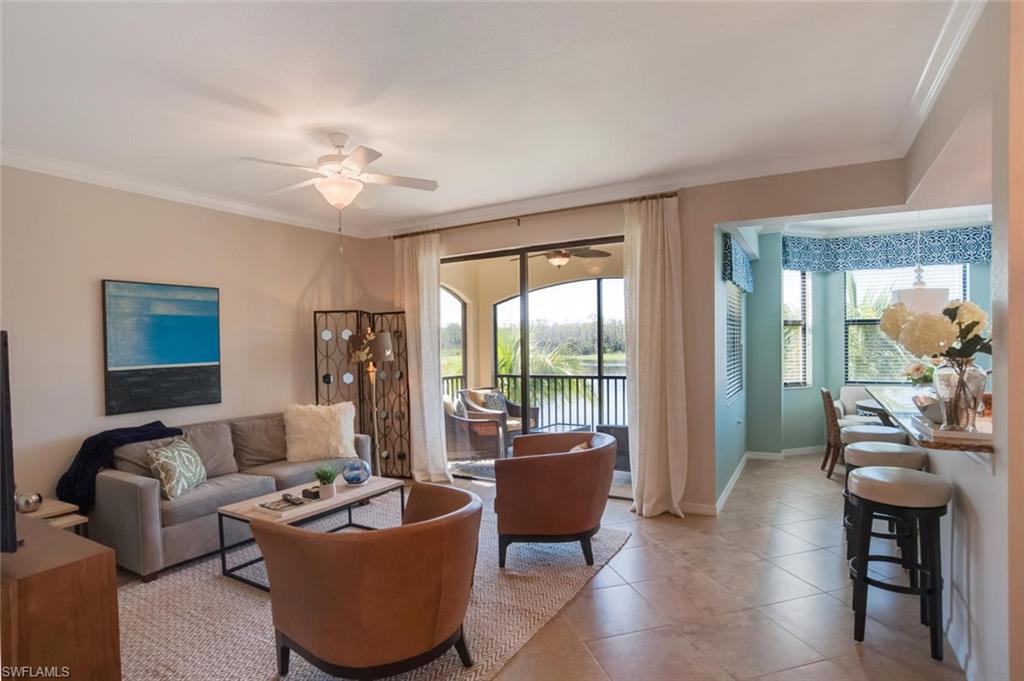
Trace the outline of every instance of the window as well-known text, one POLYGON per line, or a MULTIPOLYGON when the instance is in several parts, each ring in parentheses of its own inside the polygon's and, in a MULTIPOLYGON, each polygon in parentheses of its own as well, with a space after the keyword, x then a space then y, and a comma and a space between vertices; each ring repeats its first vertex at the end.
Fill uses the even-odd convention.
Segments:
POLYGON ((730 399, 743 392, 743 338, 742 334, 743 292, 734 284, 728 281, 726 285, 726 398, 730 399))
MULTIPOLYGON (((627 417, 625 363, 625 301, 624 282, 621 277, 600 277, 552 284, 531 289, 528 298, 529 401, 532 407, 540 408, 538 425, 560 424, 626 424, 627 417)), ((508 396, 520 393, 522 361, 520 351, 520 297, 516 296, 494 304, 494 350, 496 383, 508 396)))
MULTIPOLYGON (((911 287, 915 278, 914 267, 878 270, 856 270, 846 272, 845 323, 845 336, 846 356, 845 377, 847 383, 906 383, 903 373, 907 365, 915 359, 904 349, 881 332, 879 324, 882 311, 889 305, 893 290, 911 287)), ((924 279, 930 287, 949 288, 950 299, 965 299, 967 268, 963 265, 932 265, 924 267, 924 279)))
POLYGON ((783 363, 784 385, 788 387, 807 386, 809 381, 810 279, 806 271, 783 271, 783 363))

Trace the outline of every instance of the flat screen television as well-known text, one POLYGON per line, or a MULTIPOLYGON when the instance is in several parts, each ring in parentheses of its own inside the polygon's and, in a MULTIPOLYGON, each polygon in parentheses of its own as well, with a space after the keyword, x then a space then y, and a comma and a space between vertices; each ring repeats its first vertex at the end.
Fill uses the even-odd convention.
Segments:
POLYGON ((17 550, 15 490, 11 420, 11 400, 9 370, 9 351, 7 331, 0 331, 0 551, 10 553, 17 550))

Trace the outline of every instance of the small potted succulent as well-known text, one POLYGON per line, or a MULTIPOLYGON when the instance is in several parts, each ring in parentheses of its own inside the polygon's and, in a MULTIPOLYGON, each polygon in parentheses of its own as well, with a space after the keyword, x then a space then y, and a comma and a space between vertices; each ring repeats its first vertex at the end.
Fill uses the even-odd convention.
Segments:
POLYGON ((336 469, 327 465, 317 468, 314 474, 319 483, 319 496, 321 500, 333 498, 336 490, 335 483, 338 473, 336 469))

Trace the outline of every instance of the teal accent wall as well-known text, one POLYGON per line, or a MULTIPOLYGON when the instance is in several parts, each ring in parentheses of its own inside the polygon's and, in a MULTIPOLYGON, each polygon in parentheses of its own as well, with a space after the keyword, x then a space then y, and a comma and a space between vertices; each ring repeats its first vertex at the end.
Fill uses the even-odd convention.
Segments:
MULTIPOLYGON (((749 451, 779 453, 785 450, 824 446, 825 436, 823 410, 819 388, 826 387, 836 396, 845 382, 845 272, 813 273, 811 277, 811 363, 810 386, 803 388, 783 388, 782 383, 781 358, 781 236, 762 234, 760 259, 754 263, 754 292, 748 296, 747 354, 749 386, 747 397, 747 442, 749 451)), ((968 269, 968 297, 989 312, 991 307, 990 266, 986 264, 973 264, 968 269)), ((976 363, 986 369, 991 367, 991 358, 980 354, 976 363)))
MULTIPOLYGON (((991 321, 991 270, 989 264, 975 264, 969 266, 968 279, 968 289, 967 293, 968 299, 976 303, 989 313, 991 321)), ((978 354, 976 358, 976 365, 986 369, 991 369, 992 364, 990 355, 978 354)))
POLYGON ((783 399, 782 391, 782 287, 781 266, 782 258, 782 234, 762 234, 759 239, 759 259, 752 264, 755 291, 748 296, 747 305, 746 363, 747 369, 747 451, 778 453, 782 448, 783 399))
MULTIPOLYGON (((810 358, 809 385, 802 387, 783 387, 782 450, 822 446, 825 440, 824 420, 814 416, 823 414, 823 405, 819 388, 828 384, 829 362, 829 350, 835 346, 829 336, 829 288, 828 273, 809 273, 810 318, 809 323, 810 358)), ((781 278, 781 262, 779 275, 781 278)))
MULTIPOLYGON (((747 364, 745 368, 744 391, 730 399, 726 399, 725 372, 725 347, 726 341, 725 320, 726 312, 725 305, 726 283, 721 279, 722 247, 721 233, 717 233, 715 243, 715 332, 716 336, 715 353, 716 371, 715 400, 715 432, 716 498, 720 496, 742 460, 747 448, 745 423, 746 417, 747 364)), ((748 346, 747 315, 750 308, 748 302, 749 294, 744 294, 744 346, 748 346)))

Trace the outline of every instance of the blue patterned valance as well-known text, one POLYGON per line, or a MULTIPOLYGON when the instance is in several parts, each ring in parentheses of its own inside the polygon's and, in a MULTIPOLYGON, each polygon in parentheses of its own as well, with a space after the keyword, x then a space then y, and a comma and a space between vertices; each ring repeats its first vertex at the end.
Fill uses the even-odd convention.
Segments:
POLYGON ((880 269, 913 266, 919 261, 923 265, 948 264, 987 263, 991 261, 991 225, 981 225, 968 227, 929 230, 920 233, 920 247, 916 232, 829 238, 794 236, 784 236, 782 246, 783 269, 811 271, 838 271, 868 269, 880 269))
POLYGON ((753 280, 750 261, 743 249, 733 240, 731 235, 723 232, 723 247, 722 278, 727 281, 731 281, 742 290, 748 293, 753 292, 753 280))

